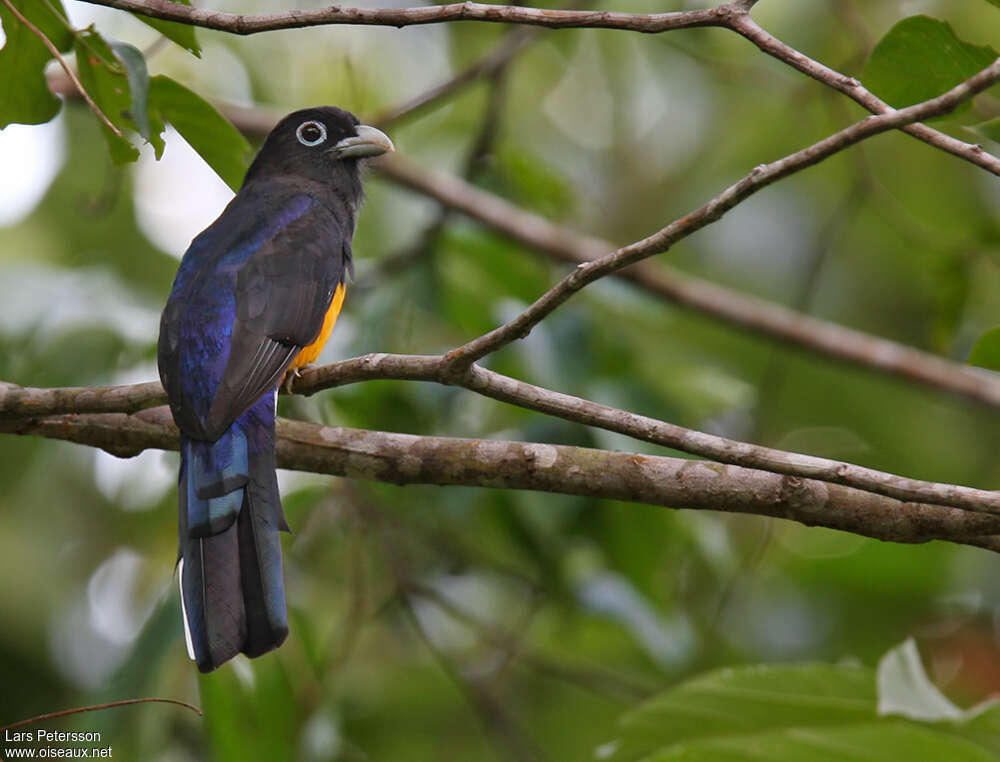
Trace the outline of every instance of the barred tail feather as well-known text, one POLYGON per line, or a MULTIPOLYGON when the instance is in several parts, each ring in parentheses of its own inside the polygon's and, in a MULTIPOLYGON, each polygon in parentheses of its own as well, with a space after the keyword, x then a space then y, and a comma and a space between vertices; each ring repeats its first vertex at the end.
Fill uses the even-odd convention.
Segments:
POLYGON ((188 652, 202 672, 210 672, 242 651, 253 658, 279 646, 288 634, 279 533, 285 527, 274 469, 273 417, 268 420, 238 420, 234 425, 256 424, 245 433, 219 438, 222 455, 211 450, 214 444, 182 438, 179 511, 180 539, 179 581, 188 652), (226 463, 225 468, 212 470, 212 463, 226 463))

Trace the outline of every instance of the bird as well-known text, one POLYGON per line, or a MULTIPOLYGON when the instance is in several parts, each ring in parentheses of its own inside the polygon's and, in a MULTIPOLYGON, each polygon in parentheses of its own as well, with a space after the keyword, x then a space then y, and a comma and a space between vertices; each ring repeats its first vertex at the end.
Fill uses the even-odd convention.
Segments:
POLYGON ((279 531, 290 531, 281 507, 276 475, 275 430, 277 391, 286 376, 315 361, 333 328, 343 304, 348 278, 353 275, 351 243, 362 198, 362 166, 367 160, 394 150, 391 139, 345 110, 329 105, 291 112, 272 129, 247 171, 242 186, 218 218, 194 239, 183 255, 161 318, 157 354, 159 374, 180 434, 181 459, 178 480, 179 548, 177 566, 187 651, 201 672, 211 672, 241 652, 251 658, 278 648, 288 635, 288 626, 279 531))

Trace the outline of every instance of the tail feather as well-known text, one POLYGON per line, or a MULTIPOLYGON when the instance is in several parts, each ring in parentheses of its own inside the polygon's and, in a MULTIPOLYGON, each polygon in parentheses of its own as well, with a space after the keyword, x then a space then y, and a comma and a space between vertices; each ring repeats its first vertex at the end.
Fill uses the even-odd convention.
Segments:
POLYGON ((270 420, 238 420, 219 441, 219 451, 214 450, 215 444, 182 438, 180 481, 180 551, 179 578, 188 649, 201 671, 210 672, 240 652, 256 657, 282 644, 288 632, 283 582, 279 531, 285 527, 274 468, 272 407, 270 420), (242 429, 233 435, 233 428, 252 423, 250 442, 242 429))
POLYGON ((278 495, 276 482, 271 490, 267 488, 260 489, 254 484, 248 485, 246 492, 253 509, 241 512, 238 524, 240 555, 240 573, 244 582, 243 590, 247 629, 247 636, 243 652, 252 657, 262 654, 280 645, 288 634, 286 607, 283 583, 279 528, 276 517, 281 515, 280 505, 276 513, 264 500, 278 495))
POLYGON ((243 487, 249 479, 250 464, 247 438, 240 428, 234 425, 214 442, 185 439, 183 451, 184 459, 190 476, 183 496, 186 500, 187 530, 192 537, 203 537, 220 534, 234 522, 243 502, 243 487))

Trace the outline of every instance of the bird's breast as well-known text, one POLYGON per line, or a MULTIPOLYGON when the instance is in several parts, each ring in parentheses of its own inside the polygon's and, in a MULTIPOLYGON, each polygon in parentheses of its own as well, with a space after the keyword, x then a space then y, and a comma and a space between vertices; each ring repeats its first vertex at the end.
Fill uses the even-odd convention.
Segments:
POLYGON ((302 349, 291 363, 290 368, 298 368, 315 362, 326 343, 334 327, 343 305, 346 292, 345 283, 340 283, 336 288, 329 307, 324 316, 322 326, 315 340, 310 344, 302 349))

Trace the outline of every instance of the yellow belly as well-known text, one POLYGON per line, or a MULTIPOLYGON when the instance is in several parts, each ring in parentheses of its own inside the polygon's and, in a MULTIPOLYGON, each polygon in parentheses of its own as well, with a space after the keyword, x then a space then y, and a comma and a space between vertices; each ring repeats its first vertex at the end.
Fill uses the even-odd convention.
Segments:
POLYGON ((343 305, 346 292, 345 284, 341 283, 336 289, 329 308, 325 314, 322 327, 316 339, 309 345, 303 348, 291 363, 290 368, 297 368, 312 363, 318 358, 333 329, 343 305))

